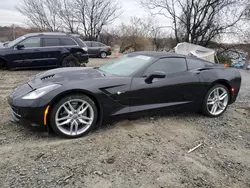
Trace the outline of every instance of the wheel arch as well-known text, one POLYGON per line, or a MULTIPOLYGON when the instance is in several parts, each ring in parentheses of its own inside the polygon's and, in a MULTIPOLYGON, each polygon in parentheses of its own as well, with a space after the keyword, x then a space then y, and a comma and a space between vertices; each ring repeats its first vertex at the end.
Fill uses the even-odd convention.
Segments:
POLYGON ((229 105, 231 103, 232 97, 232 92, 231 92, 233 87, 230 85, 229 81, 228 81, 224 79, 221 79, 214 81, 209 88, 209 89, 216 85, 216 84, 220 84, 225 86, 228 90, 230 96, 229 105))
MULTIPOLYGON (((85 95, 91 99, 95 104, 97 108, 98 113, 97 122, 97 126, 101 125, 103 120, 103 109, 100 103, 94 95, 94 94, 88 91, 80 89, 74 89, 72 90, 68 90, 59 94, 52 99, 49 105, 50 105, 48 116, 49 116, 50 112, 50 111, 56 103, 57 102, 63 98, 64 97, 69 96, 67 95, 77 94, 81 94, 85 95)), ((51 126, 48 124, 47 122, 48 126, 51 126)))
POLYGON ((99 53, 99 55, 100 57, 102 52, 103 54, 103 52, 106 53, 107 56, 107 50, 105 50, 101 49, 99 53))

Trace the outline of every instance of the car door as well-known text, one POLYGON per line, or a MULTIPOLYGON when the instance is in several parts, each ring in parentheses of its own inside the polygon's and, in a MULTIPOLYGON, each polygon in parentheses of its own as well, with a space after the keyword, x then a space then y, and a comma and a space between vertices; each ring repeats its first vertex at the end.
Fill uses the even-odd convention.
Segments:
POLYGON ((42 57, 41 45, 41 41, 40 37, 30 37, 26 39, 25 39, 19 43, 13 48, 11 53, 9 53, 7 59, 10 59, 13 64, 13 67, 21 68, 24 67, 35 67, 40 65, 42 57), (17 47, 22 47, 20 48, 17 47))
POLYGON ((55 66, 59 66, 61 61, 62 54, 60 53, 62 52, 64 48, 61 44, 60 38, 58 37, 54 37, 44 36, 46 37, 42 37, 42 45, 43 59, 41 65, 42 66, 46 67, 55 66))
POLYGON ((168 58, 160 59, 148 67, 140 77, 133 78, 131 86, 130 97, 130 112, 141 112, 149 110, 155 110, 159 109, 164 111, 174 109, 181 108, 191 104, 195 105, 197 98, 199 95, 200 82, 197 73, 192 72, 187 70, 187 64, 185 58, 172 58, 168 58), (160 71, 165 73, 165 78, 156 78, 152 80, 152 83, 145 82, 145 78, 151 74, 156 71, 160 71))
POLYGON ((92 42, 92 50, 94 55, 95 53, 95 56, 99 56, 100 54, 101 44, 98 42, 92 42))
POLYGON ((94 49, 92 47, 92 42, 90 41, 85 41, 83 42, 87 45, 88 49, 88 53, 90 57, 91 55, 93 58, 94 54, 94 49))

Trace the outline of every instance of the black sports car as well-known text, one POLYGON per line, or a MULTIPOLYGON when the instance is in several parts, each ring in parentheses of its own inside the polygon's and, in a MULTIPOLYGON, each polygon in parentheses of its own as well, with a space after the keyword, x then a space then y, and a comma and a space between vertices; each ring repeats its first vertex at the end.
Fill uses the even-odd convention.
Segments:
POLYGON ((15 121, 19 122, 23 122, 32 126, 38 126, 46 128, 51 128, 59 135, 70 138, 80 137, 87 133, 97 126, 110 119, 123 117, 134 116, 149 114, 160 114, 165 112, 178 110, 201 111, 206 115, 212 117, 216 117, 222 114, 226 110, 227 106, 235 101, 240 89, 241 83, 241 76, 238 70, 231 68, 227 68, 196 58, 162 52, 137 52, 126 55, 98 68, 62 68, 51 70, 41 73, 30 79, 24 84, 16 88, 7 99, 12 108, 12 116, 15 121))

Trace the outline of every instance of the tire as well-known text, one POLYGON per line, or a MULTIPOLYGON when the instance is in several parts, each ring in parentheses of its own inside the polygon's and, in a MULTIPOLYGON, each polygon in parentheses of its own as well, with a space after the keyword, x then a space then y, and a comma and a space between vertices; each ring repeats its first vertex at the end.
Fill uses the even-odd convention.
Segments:
POLYGON ((72 55, 68 55, 70 56, 65 57, 62 62, 62 67, 79 67, 81 65, 77 58, 72 55))
POLYGON ((101 58, 103 59, 107 58, 107 53, 105 52, 101 52, 100 55, 101 58))
POLYGON ((217 117, 222 115, 226 110, 227 109, 230 98, 230 94, 226 86, 219 84, 217 84, 211 88, 207 93, 203 101, 202 108, 202 110, 203 114, 209 117, 217 117), (217 91, 219 91, 219 95, 218 96, 217 91), (223 101, 219 99, 223 99, 222 98, 224 97, 223 101))
POLYGON ((6 69, 6 62, 2 60, 0 60, 0 70, 2 70, 6 69))
POLYGON ((49 122, 54 132, 60 136, 66 138, 78 138, 83 136, 87 134, 96 127, 97 118, 98 116, 98 112, 95 104, 90 98, 85 95, 79 94, 74 94, 66 96, 59 101, 53 106, 49 115, 49 122), (74 110, 70 108, 69 103, 74 109, 74 110), (86 105, 81 106, 84 102, 85 104, 86 105), (73 113, 71 115, 69 111, 73 113))

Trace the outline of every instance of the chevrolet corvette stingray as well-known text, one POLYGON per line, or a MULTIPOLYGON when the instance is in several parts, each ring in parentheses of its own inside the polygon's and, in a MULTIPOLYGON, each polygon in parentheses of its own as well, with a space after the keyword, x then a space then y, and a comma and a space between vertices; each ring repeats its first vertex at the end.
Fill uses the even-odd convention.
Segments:
POLYGON ((230 104, 234 103, 238 95, 241 84, 241 76, 238 70, 233 68, 229 68, 200 59, 193 57, 163 52, 134 52, 119 58, 111 62, 99 67, 85 67, 59 68, 43 72, 33 77, 28 79, 25 83, 14 89, 8 98, 12 111, 12 118, 15 122, 19 122, 26 125, 37 126, 51 130, 63 137, 72 138, 80 137, 86 134, 107 120, 124 117, 141 116, 156 114, 156 115, 171 111, 200 111, 205 115, 211 117, 216 117, 222 115, 230 104))

